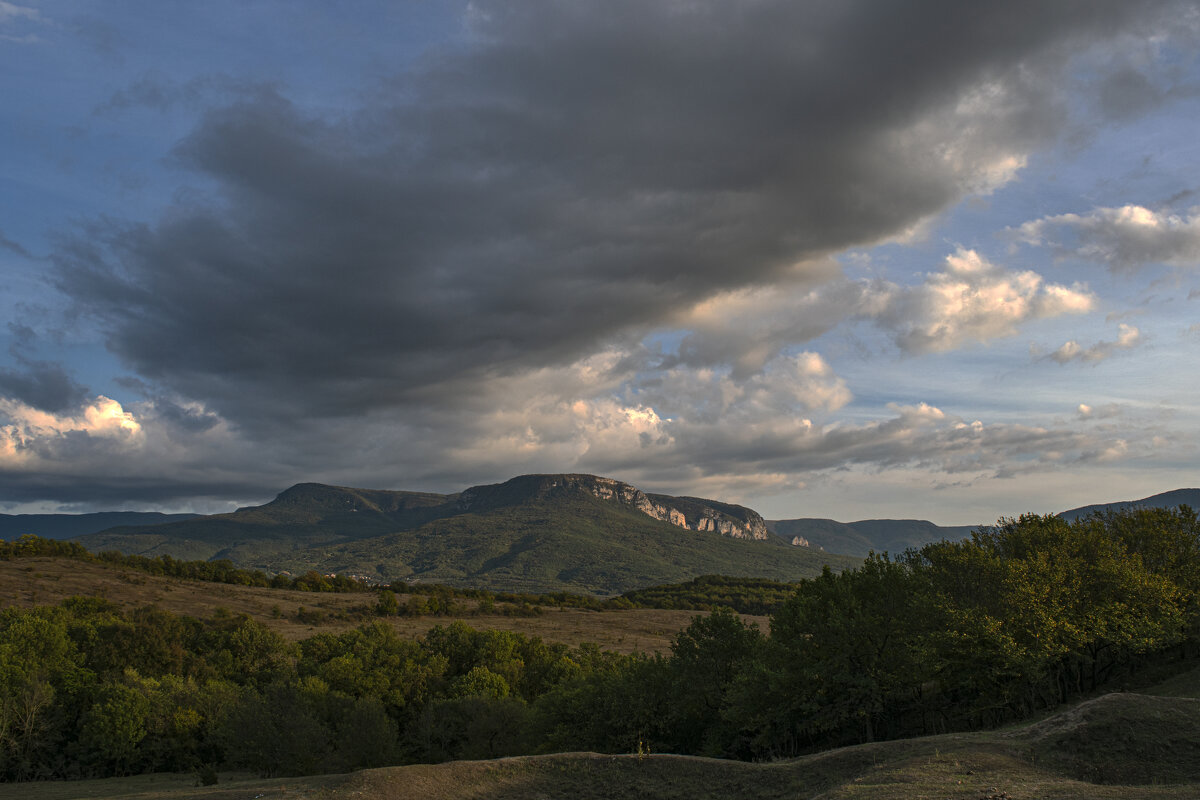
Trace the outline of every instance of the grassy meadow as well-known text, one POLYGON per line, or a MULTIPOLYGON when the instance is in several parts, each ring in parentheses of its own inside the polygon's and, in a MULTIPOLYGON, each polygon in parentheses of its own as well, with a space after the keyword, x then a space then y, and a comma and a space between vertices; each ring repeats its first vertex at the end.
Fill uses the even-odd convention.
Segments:
MULTIPOLYGON (((71 596, 96 596, 129 610, 151 604, 174 614, 206 618, 222 607, 234 614, 246 614, 292 642, 320 633, 341 633, 376 617, 363 611, 375 600, 373 595, 362 593, 311 592, 195 581, 151 575, 131 568, 52 557, 34 557, 0 562, 0 607, 27 607, 56 604, 71 596)), ((420 636, 436 625, 446 625, 459 618, 479 630, 506 630, 539 637, 545 641, 576 646, 586 641, 605 649, 622 653, 667 651, 672 638, 700 612, 668 609, 632 609, 597 611, 575 608, 544 608, 541 614, 530 616, 468 613, 479 607, 477 600, 459 599, 467 614, 386 617, 386 622, 405 638, 420 636)), ((742 614, 744 620, 766 630, 768 617, 742 614)), ((401 604, 408 597, 399 595, 401 604)))

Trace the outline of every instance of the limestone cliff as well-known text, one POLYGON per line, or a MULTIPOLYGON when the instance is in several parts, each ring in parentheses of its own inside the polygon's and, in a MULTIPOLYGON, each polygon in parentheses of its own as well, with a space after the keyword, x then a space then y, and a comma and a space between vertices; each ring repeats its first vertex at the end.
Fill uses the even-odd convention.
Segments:
POLYGON ((771 537, 764 520, 759 514, 745 507, 699 498, 648 494, 629 484, 609 478, 583 474, 521 475, 502 484, 472 487, 458 495, 457 502, 463 511, 478 510, 533 499, 545 499, 562 493, 579 492, 634 508, 649 516, 684 529, 715 533, 733 538, 768 541, 771 537))

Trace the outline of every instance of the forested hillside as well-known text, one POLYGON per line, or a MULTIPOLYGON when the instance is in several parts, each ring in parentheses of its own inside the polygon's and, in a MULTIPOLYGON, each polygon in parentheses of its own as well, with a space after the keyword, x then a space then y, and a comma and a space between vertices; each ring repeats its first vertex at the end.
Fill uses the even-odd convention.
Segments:
POLYGON ((858 564, 859 558, 786 546, 770 535, 761 517, 751 509, 711 500, 648 494, 616 480, 590 475, 522 475, 500 484, 471 487, 454 495, 358 489, 311 484, 296 484, 265 505, 168 524, 136 528, 115 528, 78 539, 89 550, 186 559, 227 560, 244 569, 301 574, 309 570, 358 576, 384 585, 398 580, 515 592, 570 592, 603 596, 715 574, 797 580, 819 574, 825 564, 837 569, 858 564))
POLYGON ((850 743, 993 726, 1135 678, 1141 669, 1200 655, 1200 526, 1191 510, 1140 509, 1070 522, 1049 515, 1007 519, 963 542, 933 544, 899 559, 871 558, 862 567, 801 582, 764 631, 745 624, 728 608, 700 617, 674 639, 669 656, 622 655, 556 645, 511 632, 473 630, 460 623, 434 629, 417 641, 403 640, 382 623, 290 644, 248 618, 221 614, 202 621, 150 609, 124 613, 99 600, 75 599, 56 606, 0 612, 0 761, 5 780, 94 776, 163 770, 194 770, 203 776, 219 766, 242 766, 268 775, 351 769, 375 765, 572 750, 680 752, 752 759, 786 756, 850 743))

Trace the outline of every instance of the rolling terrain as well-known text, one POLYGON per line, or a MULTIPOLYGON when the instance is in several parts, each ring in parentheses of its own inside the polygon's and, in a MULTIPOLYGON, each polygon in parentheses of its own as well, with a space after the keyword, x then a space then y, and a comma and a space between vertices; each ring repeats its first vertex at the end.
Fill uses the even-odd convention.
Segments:
POLYGON ((794 580, 819 574, 824 564, 839 569, 858 563, 859 559, 787 546, 770 535, 762 518, 750 509, 702 499, 649 495, 615 480, 582 475, 534 475, 449 495, 357 489, 300 483, 267 504, 230 513, 147 527, 116 528, 76 539, 93 552, 112 549, 149 556, 164 554, 181 559, 229 559, 239 566, 270 571, 341 573, 383 582, 399 580, 443 583, 508 591, 568 591, 604 595, 711 574, 794 580))
MULTIPOLYGON (((375 598, 374 594, 317 592, 221 584, 151 575, 130 568, 51 557, 0 560, 0 608, 54 605, 72 596, 101 597, 129 611, 149 605, 176 614, 208 619, 222 609, 234 614, 246 614, 292 642, 321 633, 341 633, 378 618, 368 611, 375 598)), ((574 647, 588 641, 615 652, 667 652, 671 639, 689 624, 698 611, 658 609, 628 609, 597 611, 575 608, 544 608, 541 613, 521 616, 478 612, 478 601, 459 598, 460 614, 385 617, 386 622, 405 638, 419 637, 436 625, 446 626, 458 619, 479 630, 509 630, 574 647)), ((767 617, 742 614, 743 619, 767 630, 767 617)), ((407 595, 398 595, 401 605, 408 601, 407 595)))
POLYGON ((859 745, 771 763, 751 763, 664 754, 609 755, 573 753, 372 769, 344 775, 262 779, 227 772, 214 787, 195 787, 192 776, 154 775, 88 781, 24 784, 18 787, 26 800, 66 800, 76 798, 168 800, 256 797, 265 800, 397 800, 417 796, 427 800, 573 797, 582 800, 621 797, 703 800, 731 798, 885 800, 945 799, 954 800, 1023 800, 1027 798, 1055 798, 1059 800, 1183 800, 1200 794, 1200 684, 1200 671, 1194 670, 1145 693, 1104 694, 1038 721, 989 732, 953 734, 859 745), (1164 686, 1174 693, 1161 697, 1164 686))

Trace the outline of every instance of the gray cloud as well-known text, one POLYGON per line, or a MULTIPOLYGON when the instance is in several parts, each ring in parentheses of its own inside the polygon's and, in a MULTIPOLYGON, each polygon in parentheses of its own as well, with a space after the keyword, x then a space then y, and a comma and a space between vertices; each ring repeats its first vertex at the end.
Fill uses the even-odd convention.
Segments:
MULTIPOLYGON (((619 470, 647 476, 734 474, 744 469, 835 469, 838 464, 935 464, 948 470, 979 462, 982 445, 950 422, 923 428, 912 412, 867 425, 840 427, 802 418, 835 410, 851 396, 828 364, 797 361, 796 348, 848 318, 872 318, 914 353, 1010 334, 1013 324, 1058 312, 1038 306, 1014 321, 980 308, 969 320, 940 314, 925 292, 844 280, 828 255, 898 237, 970 193, 985 193, 1011 178, 1030 152, 1053 141, 1069 120, 1059 87, 1070 55, 1159 24, 1172 3, 1082 2, 677 4, 606 0, 602 2, 475 3, 463 40, 432 51, 414 69, 381 82, 360 110, 334 117, 296 104, 303 91, 209 78, 170 84, 145 79, 115 94, 99 111, 118 115, 127 107, 204 108, 170 159, 191 175, 172 206, 154 220, 95 219, 61 238, 54 257, 56 284, 139 381, 138 438, 100 440, 75 421, 61 419, 43 438, 97 452, 79 457, 79 470, 102 463, 106 447, 141 448, 124 474, 129 491, 164 499, 191 481, 203 495, 253 470, 255 487, 296 478, 354 483, 373 473, 404 476, 404 488, 454 486, 531 469, 619 470), (647 333, 676 331, 676 345, 655 354, 642 344, 647 333)), ((53 473, 48 462, 21 462, 21 493, 68 481, 73 465, 53 473)), ((1050 431, 1029 441, 1083 451, 1065 432, 1050 431)), ((1027 459, 1015 443, 995 451, 1027 459)))
POLYGON ((1028 244, 1050 247, 1059 258, 1078 258, 1106 265, 1113 270, 1133 271, 1151 264, 1160 263, 1181 267, 1200 267, 1200 207, 1190 209, 1182 215, 1131 204, 1118 208, 1096 208, 1085 214, 1070 213, 1051 216, 1024 223, 1012 233, 1028 244))
POLYGON ((110 347, 141 375, 251 428, 307 416, 353 415, 406 402, 413 392, 457 376, 567 362, 615 340, 639 335, 669 314, 720 291, 773 280, 806 258, 892 236, 992 179, 995 171, 1051 135, 1061 120, 1056 98, 1028 77, 1027 63, 1108 34, 1136 16, 1126 3, 862 5, 686 5, 632 3, 478 4, 468 44, 442 50, 372 107, 349 119, 321 119, 271 91, 210 110, 177 149, 176 159, 219 187, 207 201, 178 205, 151 225, 99 221, 57 253, 59 286, 104 327, 110 347), (988 103, 969 102, 981 81, 988 85, 988 103))
POLYGON ((16 358, 20 366, 18 370, 0 368, 0 395, 16 399, 34 408, 54 413, 73 411, 83 405, 88 398, 88 388, 78 383, 60 364, 28 359, 17 353, 16 358))
POLYGON ((1099 101, 1102 111, 1111 118, 1120 119, 1138 115, 1159 105, 1163 100, 1163 93, 1143 74, 1135 69, 1125 68, 1106 76, 1099 88, 1099 101))

